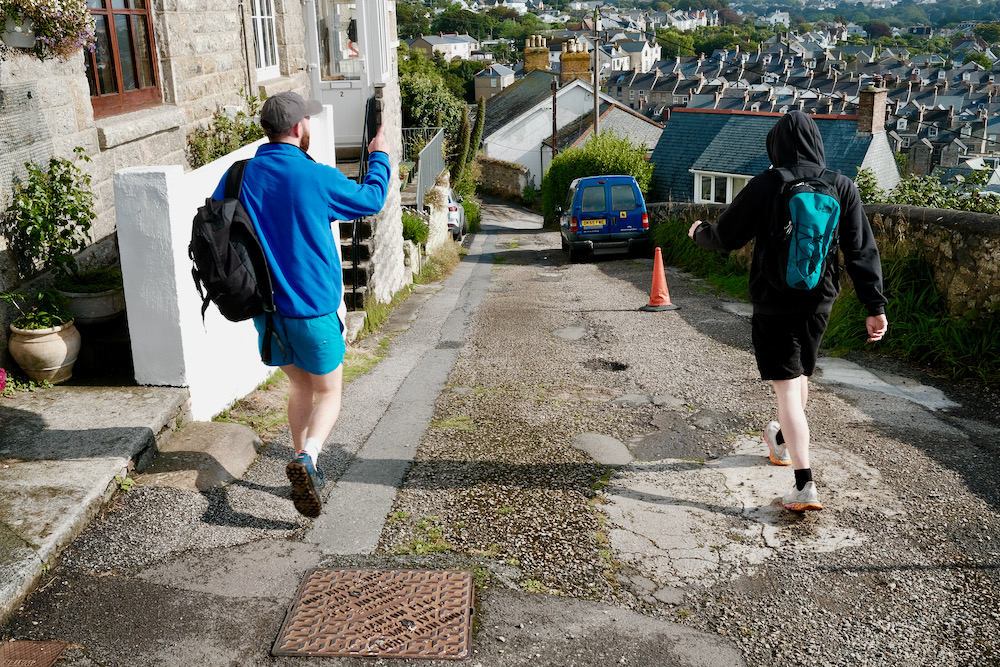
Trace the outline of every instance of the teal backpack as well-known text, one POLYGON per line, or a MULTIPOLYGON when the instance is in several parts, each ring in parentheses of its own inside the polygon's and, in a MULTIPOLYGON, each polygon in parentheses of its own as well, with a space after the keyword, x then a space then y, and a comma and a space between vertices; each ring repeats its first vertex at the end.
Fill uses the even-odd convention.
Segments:
POLYGON ((810 290, 816 287, 823 275, 827 256, 836 252, 840 206, 835 185, 838 172, 824 170, 819 177, 796 178, 787 168, 775 168, 783 182, 777 194, 773 210, 776 217, 772 229, 772 260, 765 269, 772 283, 783 289, 810 290))

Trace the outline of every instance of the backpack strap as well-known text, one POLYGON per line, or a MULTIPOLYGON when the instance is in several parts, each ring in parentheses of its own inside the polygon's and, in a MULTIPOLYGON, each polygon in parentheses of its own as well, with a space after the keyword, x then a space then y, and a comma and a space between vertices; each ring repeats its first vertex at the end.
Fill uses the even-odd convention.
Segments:
POLYGON ((231 198, 235 199, 239 197, 241 191, 243 178, 246 166, 250 159, 245 159, 236 162, 231 166, 227 173, 223 196, 226 198, 231 198))

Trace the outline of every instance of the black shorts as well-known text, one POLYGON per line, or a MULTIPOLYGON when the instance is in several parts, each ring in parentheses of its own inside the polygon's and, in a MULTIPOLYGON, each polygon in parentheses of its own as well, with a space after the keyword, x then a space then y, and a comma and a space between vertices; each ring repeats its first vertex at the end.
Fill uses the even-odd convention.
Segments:
POLYGON ((820 344, 829 322, 829 313, 819 313, 809 314, 794 313, 785 315, 754 314, 752 318, 752 341, 760 374, 763 380, 786 380, 793 379, 802 375, 811 376, 814 372, 820 344))

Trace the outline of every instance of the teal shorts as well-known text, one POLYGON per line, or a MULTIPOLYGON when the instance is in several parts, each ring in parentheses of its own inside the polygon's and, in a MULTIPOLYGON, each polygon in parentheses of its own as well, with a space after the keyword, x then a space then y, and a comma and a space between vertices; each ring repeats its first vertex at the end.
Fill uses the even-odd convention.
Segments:
MULTIPOLYGON (((268 366, 284 366, 290 364, 315 375, 324 375, 334 371, 343 363, 346 347, 342 332, 342 327, 338 314, 334 312, 323 316, 308 318, 288 317, 275 313, 273 317, 274 321, 274 334, 269 342, 271 346, 271 361, 268 366)), ((254 318, 254 323, 258 333, 258 346, 263 352, 266 316, 262 315, 254 318)))

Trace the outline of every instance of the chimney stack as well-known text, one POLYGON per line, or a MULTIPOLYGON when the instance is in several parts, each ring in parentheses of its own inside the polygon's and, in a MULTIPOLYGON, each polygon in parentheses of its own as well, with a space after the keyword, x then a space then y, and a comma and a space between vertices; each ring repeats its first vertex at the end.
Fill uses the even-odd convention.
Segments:
POLYGON ((887 89, 870 86, 860 90, 858 110, 857 132, 861 134, 874 134, 884 131, 886 115, 887 89))
POLYGON ((533 35, 528 38, 523 56, 525 74, 535 70, 549 70, 549 51, 547 45, 541 36, 537 35, 533 35))

